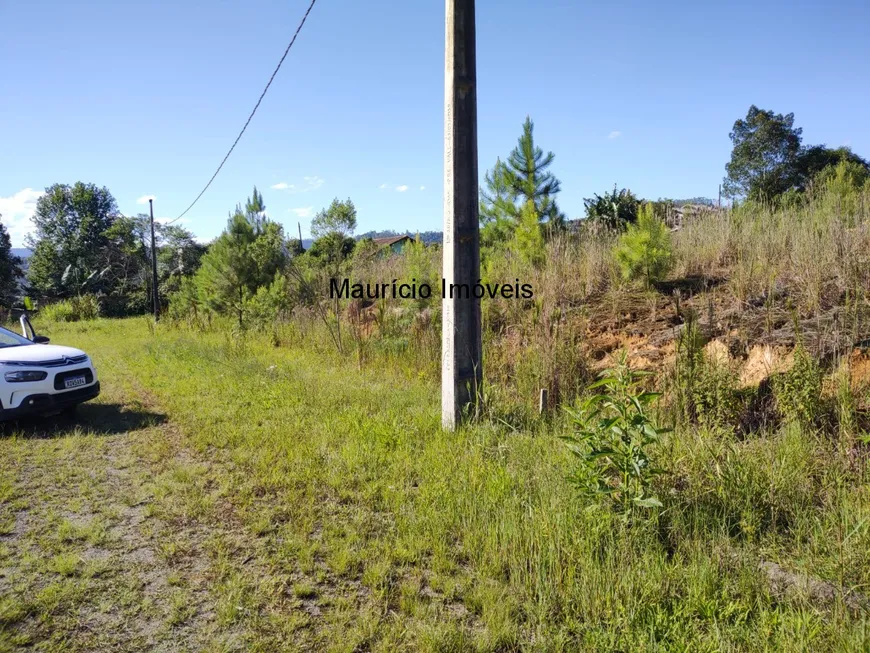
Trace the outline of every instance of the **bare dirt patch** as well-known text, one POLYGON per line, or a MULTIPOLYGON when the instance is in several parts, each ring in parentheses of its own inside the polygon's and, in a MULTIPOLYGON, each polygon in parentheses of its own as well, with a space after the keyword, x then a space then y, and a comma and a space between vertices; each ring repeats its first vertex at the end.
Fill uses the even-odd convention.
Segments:
POLYGON ((70 650, 165 651, 245 648, 240 626, 233 620, 221 622, 215 606, 219 599, 213 590, 216 579, 211 548, 222 548, 227 533, 203 520, 178 520, 164 507, 170 501, 155 482, 180 464, 192 464, 180 447, 178 431, 154 409, 137 402, 85 405, 74 418, 52 418, 7 425, 0 440, 0 476, 4 479, 0 495, 0 583, 0 651, 32 646, 70 650))

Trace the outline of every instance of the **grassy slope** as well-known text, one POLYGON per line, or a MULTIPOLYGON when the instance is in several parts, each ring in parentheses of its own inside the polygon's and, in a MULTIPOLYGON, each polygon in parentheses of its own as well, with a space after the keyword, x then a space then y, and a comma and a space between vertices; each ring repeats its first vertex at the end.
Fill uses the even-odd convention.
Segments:
POLYGON ((484 425, 453 434, 440 431, 437 389, 407 369, 363 369, 296 345, 276 348, 254 340, 242 351, 223 336, 162 330, 155 336, 143 319, 51 327, 54 341, 78 345, 91 352, 107 385, 131 377, 180 427, 196 461, 157 481, 153 512, 165 520, 237 529, 247 539, 230 555, 210 557, 219 629, 238 627, 247 648, 309 648, 407 650, 632 650, 661 648, 680 650, 854 650, 870 646, 865 620, 837 603, 818 607, 798 595, 774 600, 755 567, 760 556, 864 592, 870 579, 870 508, 864 464, 853 470, 831 444, 791 430, 741 443, 709 432, 679 434, 668 445, 666 454, 678 480, 661 523, 626 531, 605 513, 584 511, 564 479, 571 462, 553 432, 522 433, 484 425), (243 565, 250 556, 257 573, 243 565))

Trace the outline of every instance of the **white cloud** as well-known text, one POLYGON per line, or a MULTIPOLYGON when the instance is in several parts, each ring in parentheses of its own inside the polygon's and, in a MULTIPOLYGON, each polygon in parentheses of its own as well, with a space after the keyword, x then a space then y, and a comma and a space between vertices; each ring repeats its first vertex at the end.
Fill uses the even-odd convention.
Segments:
POLYGON ((0 197, 0 213, 2 220, 10 235, 13 246, 19 246, 23 244, 24 236, 32 230, 33 226, 31 219, 36 207, 36 202, 45 193, 31 188, 25 188, 8 197, 0 197))
POLYGON ((396 191, 399 192, 404 192, 408 190, 408 186, 406 185, 401 185, 396 187, 396 191))
POLYGON ((285 190, 292 194, 297 193, 302 193, 316 190, 325 184, 325 180, 316 175, 314 176, 307 176, 303 177, 303 184, 297 187, 297 185, 284 182, 280 182, 271 186, 272 189, 279 190, 285 190))
POLYGON ((307 207, 299 207, 290 209, 297 217, 302 218, 310 218, 313 214, 313 209, 312 205, 307 207))
POLYGON ((315 190, 321 187, 325 182, 325 180, 316 175, 314 176, 307 176, 303 178, 306 183, 306 187, 303 192, 309 190, 315 190))
POLYGON ((608 135, 608 139, 615 139, 621 137, 622 134, 621 131, 615 130, 608 135))
POLYGON ((136 203, 142 205, 148 204, 149 200, 156 200, 156 196, 154 195, 143 195, 136 200, 136 203))
POLYGON ((390 186, 386 183, 384 183, 379 186, 379 189, 383 190, 388 188, 390 186))
POLYGON ((422 185, 420 187, 420 191, 424 191, 426 187, 422 185))

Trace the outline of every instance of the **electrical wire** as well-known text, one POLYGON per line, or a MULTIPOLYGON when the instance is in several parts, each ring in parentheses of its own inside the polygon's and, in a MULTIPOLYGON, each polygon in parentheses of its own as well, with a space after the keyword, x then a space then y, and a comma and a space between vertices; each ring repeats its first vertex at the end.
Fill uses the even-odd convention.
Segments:
POLYGON ((198 201, 210 186, 226 162, 243 135, 260 105, 275 77, 297 38, 317 0, 312 0, 293 36, 277 65, 253 109, 237 137, 227 153, 206 185, 193 201, 180 215, 169 222, 166 225, 172 224, 182 218, 198 201))

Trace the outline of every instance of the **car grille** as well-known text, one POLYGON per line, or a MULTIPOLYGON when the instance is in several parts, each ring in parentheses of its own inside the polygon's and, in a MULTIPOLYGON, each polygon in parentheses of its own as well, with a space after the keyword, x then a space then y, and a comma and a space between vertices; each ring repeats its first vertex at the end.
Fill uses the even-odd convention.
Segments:
POLYGON ((13 366, 36 367, 48 368, 61 367, 70 365, 79 364, 87 360, 87 355, 78 355, 80 356, 67 357, 45 361, 35 361, 31 362, 25 361, 9 361, 3 362, 4 365, 13 366))
POLYGON ((83 368, 59 373, 55 376, 54 385, 55 390, 62 390, 66 389, 64 383, 65 379, 84 375, 86 384, 92 383, 94 379, 93 374, 89 368, 83 368))

